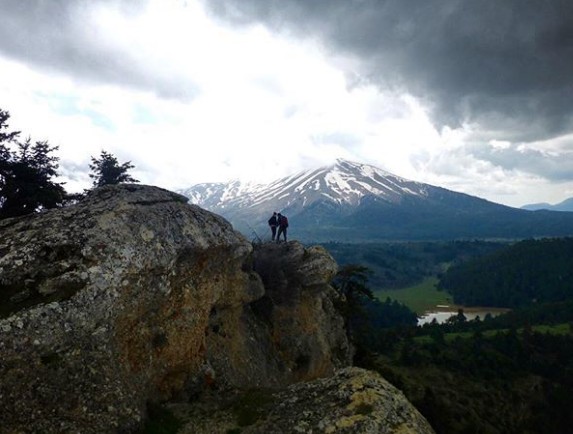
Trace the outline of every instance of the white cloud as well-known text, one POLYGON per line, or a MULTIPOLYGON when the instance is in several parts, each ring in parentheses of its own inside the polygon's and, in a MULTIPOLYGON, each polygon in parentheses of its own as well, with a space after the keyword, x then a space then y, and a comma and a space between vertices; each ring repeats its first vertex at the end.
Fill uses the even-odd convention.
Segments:
MULTIPOLYGON (((235 177, 264 182, 341 157, 372 163, 398 175, 510 203, 540 201, 553 185, 519 170, 509 171, 471 150, 477 132, 469 125, 438 131, 429 119, 426 108, 413 96, 379 88, 357 75, 347 74, 355 59, 326 51, 316 40, 282 37, 259 25, 231 28, 212 20, 195 0, 186 2, 152 0, 132 14, 110 2, 96 2, 86 9, 74 9, 76 22, 62 30, 72 33, 62 36, 64 42, 75 37, 86 42, 85 57, 106 53, 106 58, 85 63, 100 68, 87 73, 85 67, 74 67, 69 58, 47 65, 23 54, 11 57, 0 51, 0 107, 11 112, 11 127, 60 147, 61 162, 68 188, 77 191, 90 185, 87 174, 89 158, 104 149, 115 154, 122 161, 131 160, 136 167, 134 176, 147 183, 174 189, 200 182, 224 181, 235 177)), ((482 144, 494 151, 508 151, 514 145, 506 141, 490 139, 482 144)), ((571 142, 543 143, 544 149, 565 152, 571 142)))
POLYGON ((502 140, 491 140, 487 143, 495 150, 500 150, 507 149, 511 147, 511 142, 502 140))

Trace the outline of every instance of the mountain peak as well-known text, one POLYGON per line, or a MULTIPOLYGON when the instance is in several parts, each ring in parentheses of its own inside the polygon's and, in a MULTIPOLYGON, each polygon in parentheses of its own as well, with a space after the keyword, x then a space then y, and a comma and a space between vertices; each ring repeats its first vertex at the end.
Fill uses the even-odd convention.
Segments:
POLYGON ((389 203, 396 203, 408 196, 424 197, 427 193, 427 185, 401 178, 372 165, 350 161, 339 158, 334 164, 304 171, 274 181, 268 184, 250 184, 237 181, 213 184, 199 184, 180 192, 190 198, 191 202, 210 210, 225 215, 228 210, 233 209, 235 214, 241 210, 287 210, 292 214, 319 203, 325 203, 338 207, 357 207, 365 197, 371 196, 389 203))
POLYGON ((373 175, 377 175, 381 177, 389 177, 401 180, 402 181, 407 181, 407 180, 377 167, 373 165, 351 161, 340 158, 338 158, 333 166, 331 166, 332 170, 341 172, 356 176, 367 177, 372 177, 373 175))
MULTIPOLYGON (((326 201, 341 205, 356 206, 366 196, 376 196, 384 200, 391 202, 399 201, 403 195, 425 195, 425 185, 404 179, 371 165, 349 161, 339 158, 334 164, 304 171, 275 181, 265 186, 258 186, 250 191, 256 195, 263 194, 264 200, 274 197, 279 209, 294 206, 297 210, 301 207, 309 206, 317 202, 326 201)), ((253 199, 253 203, 259 203, 262 198, 253 199)))

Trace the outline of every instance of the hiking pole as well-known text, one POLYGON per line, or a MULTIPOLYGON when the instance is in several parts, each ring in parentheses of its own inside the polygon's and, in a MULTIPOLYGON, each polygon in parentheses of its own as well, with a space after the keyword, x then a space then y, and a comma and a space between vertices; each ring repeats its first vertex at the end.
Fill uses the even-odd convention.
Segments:
POLYGON ((264 243, 263 242, 261 238, 260 238, 255 230, 251 225, 247 223, 247 225, 251 231, 254 236, 254 240, 255 240, 260 244, 264 243))

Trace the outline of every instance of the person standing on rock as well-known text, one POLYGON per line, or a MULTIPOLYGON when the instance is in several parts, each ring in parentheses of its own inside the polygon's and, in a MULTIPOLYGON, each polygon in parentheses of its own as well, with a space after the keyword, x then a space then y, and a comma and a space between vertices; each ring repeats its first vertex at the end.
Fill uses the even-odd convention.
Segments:
POLYGON ((277 243, 280 242, 281 233, 282 234, 286 243, 287 239, 287 229, 289 225, 288 220, 288 218, 280 213, 278 213, 278 225, 279 227, 277 237, 277 243))
POLYGON ((268 219, 268 224, 271 230, 272 236, 272 241, 274 241, 276 235, 278 223, 277 214, 276 212, 273 212, 273 214, 269 220, 268 219))

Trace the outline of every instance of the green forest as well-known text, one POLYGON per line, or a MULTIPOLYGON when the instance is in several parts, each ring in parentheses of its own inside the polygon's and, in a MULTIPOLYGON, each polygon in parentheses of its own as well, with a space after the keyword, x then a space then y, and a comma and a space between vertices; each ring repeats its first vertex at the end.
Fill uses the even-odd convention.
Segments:
POLYGON ((454 302, 458 304, 504 307, 513 308, 530 304, 566 300, 571 298, 573 289, 573 238, 526 240, 499 250, 493 254, 450 268, 440 279, 439 287, 453 295, 454 302))
POLYGON ((357 291, 353 300, 354 308, 346 312, 353 341, 357 349, 355 364, 377 371, 402 391, 427 419, 438 434, 473 433, 569 433, 573 424, 573 314, 573 238, 556 238, 504 243, 491 243, 482 241, 369 245, 350 245, 334 244, 326 246, 346 271, 352 261, 367 264, 358 283, 372 289, 371 294, 382 288, 400 291, 398 282, 405 287, 432 278, 438 282, 437 286, 459 304, 513 308, 510 312, 494 317, 488 315, 481 320, 467 321, 462 308, 443 324, 433 323, 417 326, 416 316, 407 306, 389 298, 384 300, 370 299, 367 291, 357 291), (382 278, 375 276, 379 272, 386 273, 382 278))
POLYGON ((372 271, 369 283, 373 290, 401 288, 419 283, 427 276, 439 276, 452 265, 459 264, 495 251, 508 245, 506 243, 489 241, 474 240, 470 241, 416 242, 370 243, 353 244, 333 242, 322 244, 336 260, 339 265, 354 264, 360 264, 368 268, 372 271))

